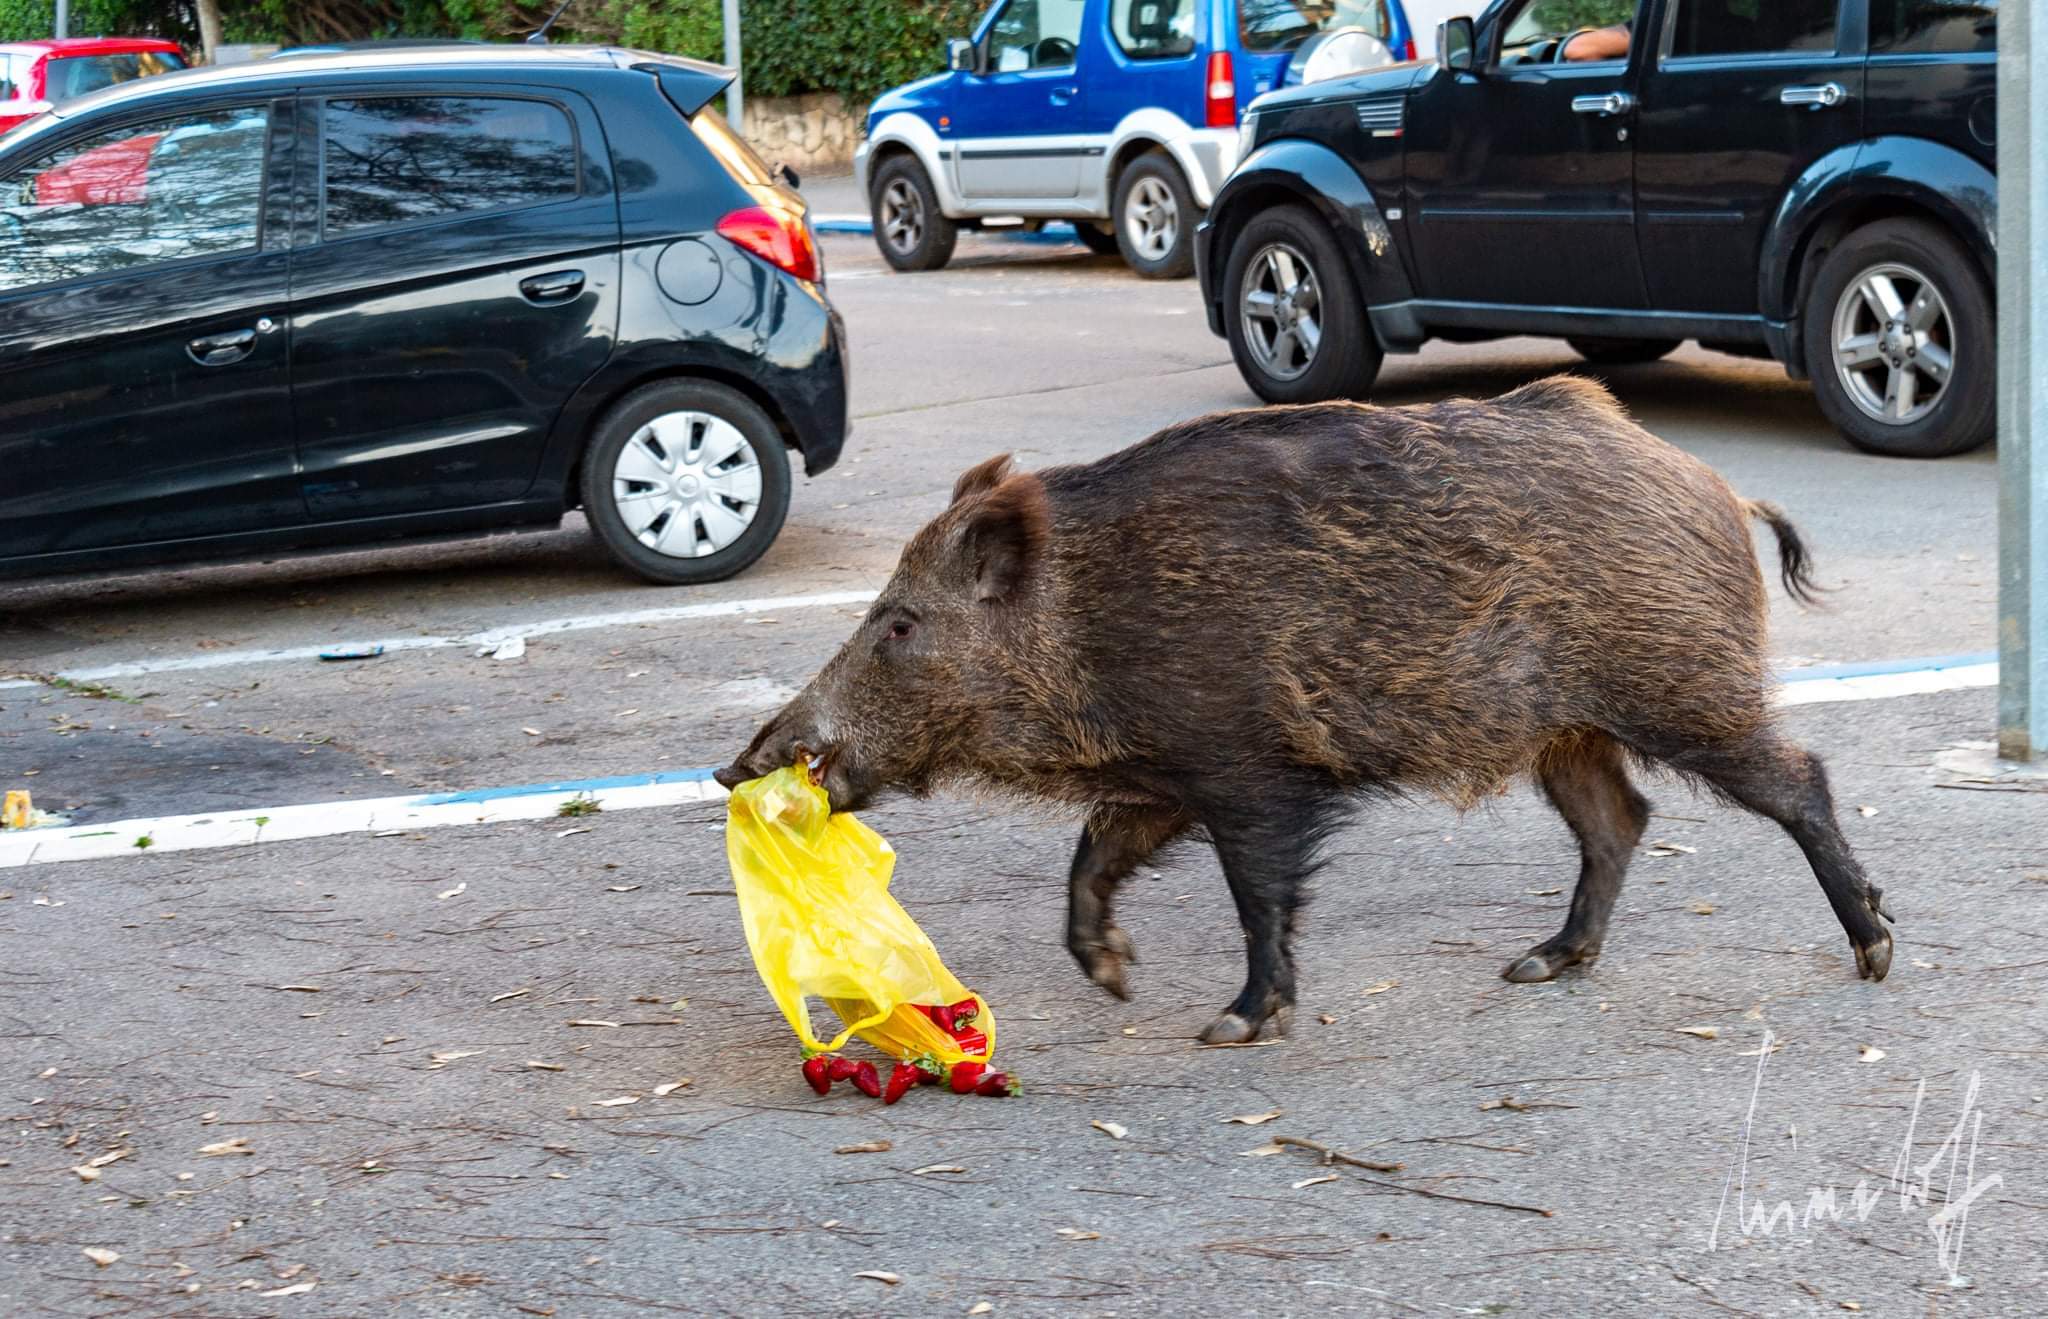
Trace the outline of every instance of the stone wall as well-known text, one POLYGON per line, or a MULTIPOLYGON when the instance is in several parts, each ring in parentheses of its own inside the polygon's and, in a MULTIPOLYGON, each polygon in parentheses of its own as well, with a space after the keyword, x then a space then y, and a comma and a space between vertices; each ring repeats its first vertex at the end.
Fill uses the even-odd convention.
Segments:
POLYGON ((849 169, 860 138, 863 115, 849 109, 839 96, 832 94, 814 94, 779 98, 744 98, 744 136, 771 165, 787 164, 801 173, 836 173, 849 169))

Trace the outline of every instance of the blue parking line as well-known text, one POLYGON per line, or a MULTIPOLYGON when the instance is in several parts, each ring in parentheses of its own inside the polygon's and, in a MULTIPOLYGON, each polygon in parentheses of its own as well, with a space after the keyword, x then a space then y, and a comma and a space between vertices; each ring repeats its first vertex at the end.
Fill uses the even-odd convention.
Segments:
POLYGON ((1782 670, 1775 674, 1779 681, 1789 683, 1807 681, 1886 675, 1910 672, 1936 671, 1998 662, 1999 655, 1995 650, 1970 653, 1880 661, 1849 663, 1782 670))
POLYGON ((684 782, 700 782, 710 779, 715 772, 713 766, 641 774, 482 789, 421 797, 412 804, 421 806, 466 803, 478 803, 513 797, 570 792, 586 792, 684 782))

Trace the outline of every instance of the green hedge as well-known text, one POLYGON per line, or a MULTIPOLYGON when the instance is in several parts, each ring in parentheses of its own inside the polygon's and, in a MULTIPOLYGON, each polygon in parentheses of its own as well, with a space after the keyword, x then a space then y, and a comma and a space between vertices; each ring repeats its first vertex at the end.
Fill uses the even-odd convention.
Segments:
MULTIPOLYGON (((967 34, 985 4, 968 0, 741 0, 745 88, 750 95, 773 96, 835 91, 860 107, 890 86, 942 70, 945 39, 967 34)), ((555 6, 545 0, 322 0, 220 0, 228 41, 294 43, 401 36, 448 36, 515 41, 534 29, 555 6)), ((721 0, 574 0, 556 28, 558 41, 614 41, 717 61, 724 57, 721 0)), ((161 35, 196 46, 196 24, 186 0, 75 0, 71 7, 74 34, 161 35)), ((0 40, 49 34, 53 0, 0 0, 0 40)))

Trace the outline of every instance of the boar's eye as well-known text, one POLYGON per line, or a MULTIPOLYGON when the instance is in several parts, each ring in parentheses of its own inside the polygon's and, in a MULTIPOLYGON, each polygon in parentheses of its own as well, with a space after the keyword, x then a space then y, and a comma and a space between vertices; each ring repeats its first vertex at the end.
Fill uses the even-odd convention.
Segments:
POLYGON ((892 640, 903 640, 908 638, 914 630, 914 622, 906 618, 898 618, 891 623, 888 629, 887 636, 892 640))

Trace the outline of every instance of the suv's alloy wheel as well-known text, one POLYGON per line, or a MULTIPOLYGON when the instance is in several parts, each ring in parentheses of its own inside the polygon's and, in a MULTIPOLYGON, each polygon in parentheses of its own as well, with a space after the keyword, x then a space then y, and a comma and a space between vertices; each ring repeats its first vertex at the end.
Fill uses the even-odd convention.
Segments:
POLYGON ((1921 419, 1935 408, 1954 371, 1954 333, 1949 310, 1936 285, 1924 273, 1903 264, 1886 262, 1864 271, 1842 292, 1834 313, 1835 366, 1850 400, 1870 417, 1900 426, 1921 419))
POLYGON ((871 209, 873 234, 881 254, 892 267, 905 271, 935 271, 946 265, 954 251, 959 227, 941 212, 931 180, 918 160, 905 154, 888 158, 878 169, 872 184, 871 209))
POLYGON ((1246 346, 1262 371, 1276 380, 1287 381, 1297 379, 1312 367, 1322 339, 1320 291, 1314 271, 1306 256, 1285 242, 1273 242, 1258 250, 1246 267, 1239 296, 1246 346))
POLYGON ((1241 376, 1259 397, 1276 404, 1366 397, 1381 365, 1382 353, 1367 319, 1362 296, 1326 222, 1303 206, 1283 205, 1257 213, 1233 238, 1216 288, 1221 298, 1225 331, 1241 376))

